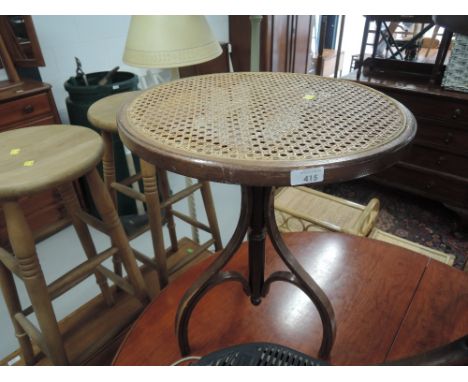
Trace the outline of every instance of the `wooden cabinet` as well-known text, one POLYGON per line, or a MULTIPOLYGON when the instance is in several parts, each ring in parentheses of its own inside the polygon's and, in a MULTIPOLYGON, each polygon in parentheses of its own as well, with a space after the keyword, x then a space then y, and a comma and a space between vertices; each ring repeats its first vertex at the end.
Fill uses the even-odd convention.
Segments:
POLYGON ((38 118, 42 119, 48 117, 55 120, 49 98, 48 93, 40 93, 21 98, 0 104, 0 113, 1 117, 0 122, 2 128, 7 129, 12 129, 18 127, 29 126, 34 124, 38 118))
MULTIPOLYGON (((39 82, 24 80, 20 85, 0 90, 0 133, 12 129, 48 124, 61 123, 52 95, 50 85, 39 82)), ((63 205, 58 194, 54 189, 22 198, 20 203, 36 238, 40 239, 56 231, 68 223, 63 205)), ((3 214, 0 208, 0 246, 8 246, 8 238, 3 214)))
MULTIPOLYGON (((261 23, 260 50, 260 71, 275 71, 286 72, 307 73, 308 66, 311 29, 311 16, 301 15, 272 15, 263 17, 261 23)), ((229 16, 229 25, 230 41, 232 45, 232 59, 234 71, 250 71, 250 53, 251 33, 249 16, 229 16)))
MULTIPOLYGON (((452 208, 466 217, 468 209, 468 94, 464 93, 444 90, 438 86, 428 84, 400 78, 367 77, 361 76, 359 82, 383 92, 404 104, 415 115, 418 125, 417 135, 408 155, 405 160, 372 177, 376 181, 427 197, 439 201, 452 208)), ((356 72, 347 75, 347 79, 356 80, 356 72)))

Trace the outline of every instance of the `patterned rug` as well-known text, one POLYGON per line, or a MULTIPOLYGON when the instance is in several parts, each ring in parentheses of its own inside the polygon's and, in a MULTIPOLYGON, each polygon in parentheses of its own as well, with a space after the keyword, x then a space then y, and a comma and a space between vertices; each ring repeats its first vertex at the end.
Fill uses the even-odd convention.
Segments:
POLYGON ((371 198, 375 197, 380 200, 381 209, 376 224, 377 228, 395 235, 443 252, 456 255, 454 267, 462 269, 468 258, 468 233, 456 232, 457 215, 439 203, 401 191, 383 186, 364 179, 337 184, 329 185, 317 188, 321 191, 362 204, 367 204, 371 198))

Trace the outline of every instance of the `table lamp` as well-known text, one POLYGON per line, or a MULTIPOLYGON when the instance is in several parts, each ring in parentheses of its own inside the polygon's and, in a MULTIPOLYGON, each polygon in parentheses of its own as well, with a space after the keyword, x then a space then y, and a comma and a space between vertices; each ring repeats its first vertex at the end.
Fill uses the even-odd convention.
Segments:
POLYGON ((173 79, 178 78, 178 68, 202 63, 218 57, 222 52, 221 47, 211 30, 204 16, 155 16, 146 15, 142 16, 132 16, 128 33, 123 59, 126 64, 133 66, 147 68, 173 69, 173 79))
MULTIPOLYGON (((174 15, 170 16, 156 15, 142 15, 138 16, 132 16, 123 57, 123 61, 130 66, 160 69, 171 69, 171 80, 179 79, 178 67, 190 66, 209 61, 217 57, 222 53, 222 49, 215 37, 205 17, 201 16, 174 15)), ((196 211, 193 193, 188 199, 190 217, 196 219, 196 211)), ((192 235, 194 240, 199 243, 198 229, 192 227, 192 235)), ((186 186, 190 187, 192 183, 191 178, 185 178, 186 186)))

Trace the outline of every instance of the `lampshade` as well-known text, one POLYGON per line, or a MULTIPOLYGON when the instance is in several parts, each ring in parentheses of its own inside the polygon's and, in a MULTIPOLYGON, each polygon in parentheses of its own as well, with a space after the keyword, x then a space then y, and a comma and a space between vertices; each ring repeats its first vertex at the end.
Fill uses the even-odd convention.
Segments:
POLYGON ((174 68, 198 64, 214 59, 222 53, 222 49, 213 34, 204 16, 146 16, 132 16, 127 38, 123 59, 126 64, 133 66, 151 68, 174 68))

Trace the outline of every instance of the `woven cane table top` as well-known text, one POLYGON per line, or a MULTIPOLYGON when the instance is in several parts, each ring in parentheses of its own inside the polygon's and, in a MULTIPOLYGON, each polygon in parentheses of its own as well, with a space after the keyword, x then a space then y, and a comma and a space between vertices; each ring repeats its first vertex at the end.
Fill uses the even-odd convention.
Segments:
POLYGON ((414 118, 404 106, 380 92, 352 82, 302 74, 261 72, 257 73, 224 73, 187 78, 158 86, 142 93, 123 108, 118 118, 119 132, 123 141, 143 158, 168 170, 203 179, 250 185, 291 185, 291 171, 320 167, 324 170, 323 182, 345 180, 369 174, 394 163, 402 150, 415 135, 416 127, 414 118))

